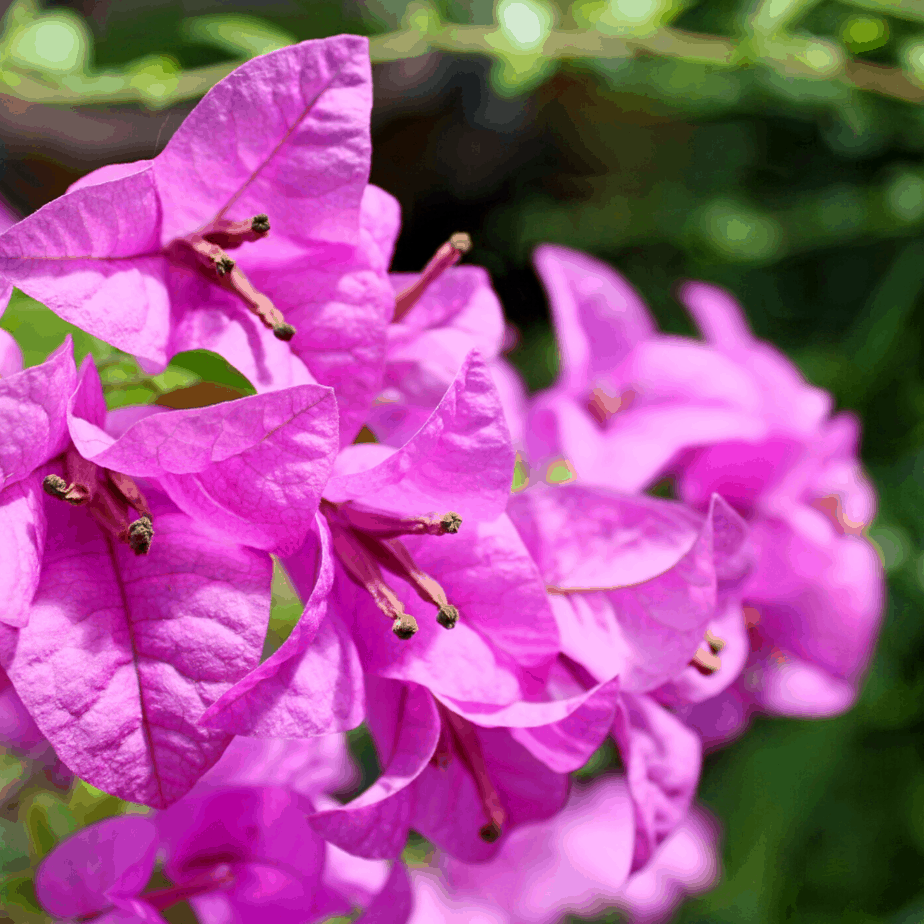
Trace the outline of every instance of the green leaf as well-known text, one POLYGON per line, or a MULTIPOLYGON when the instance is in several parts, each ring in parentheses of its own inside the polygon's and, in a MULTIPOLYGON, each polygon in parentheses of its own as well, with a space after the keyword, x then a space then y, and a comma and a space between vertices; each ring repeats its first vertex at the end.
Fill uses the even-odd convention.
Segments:
POLYGON ((203 381, 226 386, 237 390, 246 395, 256 395, 256 389, 243 374, 222 357, 212 351, 201 349, 179 353, 174 356, 164 374, 173 370, 174 374, 180 370, 193 374, 203 381))
POLYGON ((265 660, 278 649, 290 635, 303 611, 304 606, 284 568, 277 558, 273 556, 272 598, 270 619, 261 660, 265 660))

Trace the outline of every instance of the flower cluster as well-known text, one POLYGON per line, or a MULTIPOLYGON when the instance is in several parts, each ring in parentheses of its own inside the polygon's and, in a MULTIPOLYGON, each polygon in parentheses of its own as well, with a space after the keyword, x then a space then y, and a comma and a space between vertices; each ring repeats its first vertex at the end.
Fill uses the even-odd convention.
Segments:
POLYGON ((372 922, 441 921, 460 902, 484 909, 485 920, 543 922, 617 903, 638 920, 660 920, 686 892, 706 888, 716 875, 714 826, 693 804, 703 752, 742 730, 753 711, 805 716, 833 715, 851 705, 876 635, 883 594, 878 561, 864 535, 875 501, 856 459, 857 424, 751 332, 727 292, 697 283, 681 291, 706 341, 660 336, 635 292, 609 267, 561 247, 540 248, 536 265, 549 293, 563 364, 557 384, 531 399, 502 355, 504 316, 483 270, 458 263, 471 241, 454 234, 419 275, 389 274, 400 211, 391 195, 369 184, 371 80, 365 40, 344 36, 296 45, 250 61, 211 90, 154 160, 102 168, 0 237, 0 276, 80 328, 132 355, 153 376, 182 350, 217 352, 250 380, 256 394, 201 406, 108 408, 92 357, 77 368, 69 340, 39 365, 24 369, 12 338, 0 340, 0 520, 0 731, 7 746, 27 752, 46 741, 65 769, 97 789, 156 811, 102 820, 61 843, 37 869, 36 897, 58 919, 159 922, 166 907, 188 900, 202 921, 318 921, 344 913, 372 922), (274 559, 289 575, 305 608, 283 644, 265 655, 274 559), (350 772, 343 733, 366 723, 381 771, 354 799, 341 797, 350 772), (409 878, 400 858, 412 831, 439 850, 409 878), (572 774, 612 750, 622 769, 572 787, 572 774), (669 479, 675 500, 644 493, 669 479))

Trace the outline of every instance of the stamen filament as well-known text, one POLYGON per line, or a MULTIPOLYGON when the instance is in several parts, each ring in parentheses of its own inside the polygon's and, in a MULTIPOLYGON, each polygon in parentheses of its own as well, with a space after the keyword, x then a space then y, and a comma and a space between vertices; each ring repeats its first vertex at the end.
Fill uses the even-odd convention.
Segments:
POLYGON ((403 319, 419 300, 427 289, 440 275, 459 261, 463 255, 470 251, 472 244, 470 236, 463 232, 452 234, 449 240, 440 247, 424 268, 419 279, 396 296, 394 314, 391 323, 396 323, 403 319))
POLYGON ((141 899, 159 911, 163 910, 181 901, 218 889, 226 889, 234 884, 236 878, 234 872, 228 864, 221 864, 213 869, 198 876, 185 884, 153 891, 140 895, 141 899))
POLYGON ((427 535, 436 536, 457 533, 462 523, 461 516, 451 511, 441 516, 397 517, 356 506, 351 503, 344 503, 337 509, 337 513, 352 527, 368 535, 380 538, 395 538, 402 535, 427 535))
POLYGON ((473 725, 465 719, 457 715, 438 703, 438 708, 444 723, 453 737, 457 752, 471 773, 488 821, 479 831, 481 838, 490 844, 501 836, 506 819, 506 814, 496 789, 490 777, 479 739, 473 725))
POLYGON ((410 638, 417 630, 417 624, 413 617, 405 613, 401 602, 384 580, 379 566, 357 536, 335 522, 330 522, 332 540, 335 552, 351 577, 371 595, 375 603, 384 614, 393 620, 393 630, 398 637, 405 640, 410 638))
POLYGON ((278 339, 288 341, 292 339, 296 332, 295 328, 286 322, 284 316, 267 296, 255 289, 251 282, 236 265, 227 275, 221 278, 220 282, 223 286, 239 296, 251 312, 256 315, 263 325, 272 331, 278 339))
POLYGON ((251 242, 259 240, 266 236, 270 229, 268 215, 260 214, 251 219, 240 221, 233 221, 225 219, 220 219, 214 222, 203 232, 202 237, 206 240, 226 250, 236 248, 247 242, 251 242))
POLYGON ((132 478, 122 473, 106 469, 108 480, 130 506, 134 508, 141 517, 153 519, 153 515, 143 494, 132 478))
POLYGON ((438 582, 419 568, 403 544, 397 539, 373 539, 369 537, 367 547, 383 566, 408 582, 423 600, 436 606, 438 610, 437 620, 442 627, 449 629, 454 627, 459 617, 458 609, 449 603, 446 593, 438 582))

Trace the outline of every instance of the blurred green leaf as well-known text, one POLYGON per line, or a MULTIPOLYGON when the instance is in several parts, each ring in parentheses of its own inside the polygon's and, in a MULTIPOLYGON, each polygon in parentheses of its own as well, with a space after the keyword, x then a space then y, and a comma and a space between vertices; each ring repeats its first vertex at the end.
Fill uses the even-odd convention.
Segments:
POLYGON ((32 855, 37 861, 48 854, 58 842, 77 829, 77 821, 66 803, 57 795, 47 792, 38 792, 26 799, 20 806, 19 817, 28 834, 32 855))
POLYGON ((186 40, 212 45, 236 57, 247 58, 268 53, 291 44, 295 41, 294 37, 270 22, 253 16, 238 14, 220 14, 196 17, 184 20, 181 27, 181 33, 186 40))
POLYGON ((37 900, 32 876, 10 876, 0 879, 0 909, 16 924, 48 924, 52 919, 44 914, 37 900))

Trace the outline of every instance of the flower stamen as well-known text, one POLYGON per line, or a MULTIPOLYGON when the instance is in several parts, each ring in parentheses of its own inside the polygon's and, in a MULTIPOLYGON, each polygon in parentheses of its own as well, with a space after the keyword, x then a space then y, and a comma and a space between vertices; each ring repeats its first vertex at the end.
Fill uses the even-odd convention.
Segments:
POLYGON ((391 323, 396 323, 402 320, 420 299, 431 284, 448 269, 460 261, 462 256, 471 250, 472 244, 470 236, 462 231, 452 235, 449 240, 440 247, 422 271, 419 279, 396 296, 394 314, 391 323))
POLYGON ((410 639, 418 629, 415 619, 404 611, 402 603, 384 580, 380 568, 358 536, 335 521, 330 523, 333 546, 341 562, 351 577, 371 595, 377 607, 387 616, 393 620, 393 631, 402 640, 410 639))
POLYGON ((496 789, 490 777, 479 739, 472 723, 452 712, 438 702, 437 707, 443 720, 443 726, 448 729, 455 745, 455 750, 471 773, 488 822, 479 829, 480 838, 489 843, 493 843, 501 836, 506 819, 506 814, 496 789))

